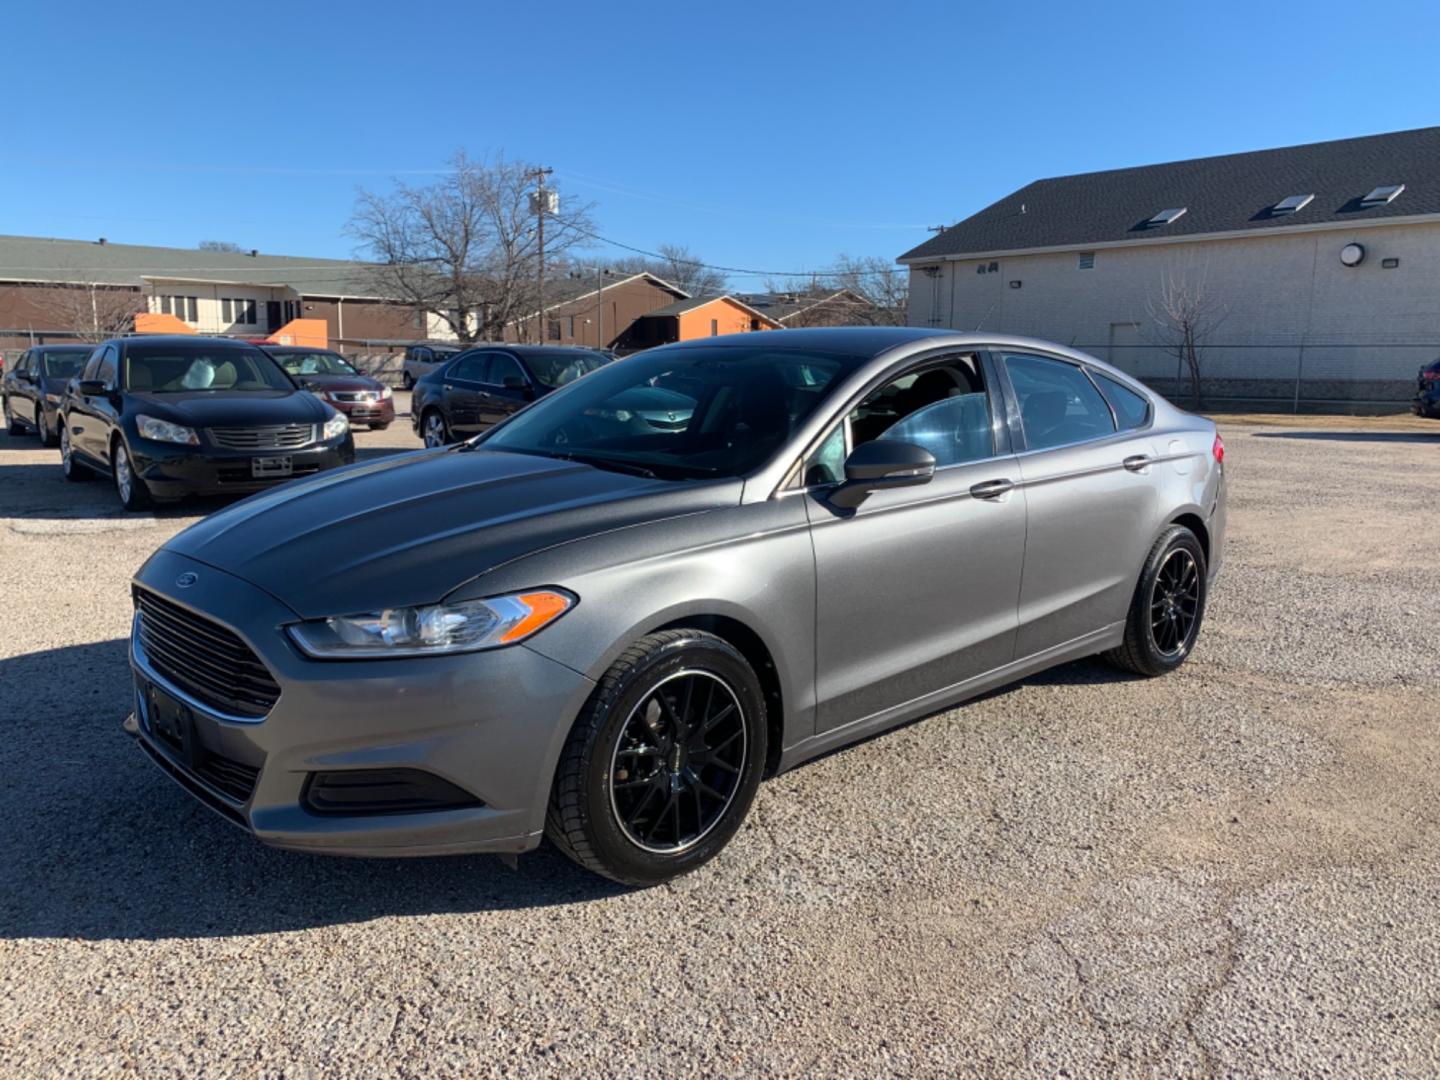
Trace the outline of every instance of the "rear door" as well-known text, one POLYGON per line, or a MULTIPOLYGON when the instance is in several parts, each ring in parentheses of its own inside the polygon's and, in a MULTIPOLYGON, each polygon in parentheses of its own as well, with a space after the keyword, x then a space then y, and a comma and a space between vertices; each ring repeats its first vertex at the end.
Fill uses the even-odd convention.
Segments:
POLYGON ((1158 455, 1145 427, 1121 420, 1084 367, 1068 359, 1044 354, 999 350, 996 355, 1015 418, 1012 433, 1021 451, 1017 458, 1028 510, 1023 582, 1020 595, 1016 659, 1023 659, 1094 634, 1125 618, 1142 563, 1152 541, 1160 500, 1150 460, 1158 455))
POLYGON ((452 432, 458 436, 467 437, 483 430, 480 420, 482 397, 486 390, 486 381, 491 355, 487 350, 463 354, 444 371, 442 385, 442 405, 452 432))
POLYGON ((72 398, 73 404, 70 421, 72 447, 91 459, 109 465, 109 434, 117 422, 119 402, 119 355, 117 347, 112 344, 104 347, 87 366, 84 378, 102 382, 107 389, 106 393, 87 395, 76 392, 72 398))
POLYGON ((9 400, 11 415, 25 421, 29 421, 33 414, 33 403, 30 392, 33 384, 27 380, 27 373, 34 367, 38 368, 35 351, 27 351, 20 356, 5 373, 0 384, 9 400))

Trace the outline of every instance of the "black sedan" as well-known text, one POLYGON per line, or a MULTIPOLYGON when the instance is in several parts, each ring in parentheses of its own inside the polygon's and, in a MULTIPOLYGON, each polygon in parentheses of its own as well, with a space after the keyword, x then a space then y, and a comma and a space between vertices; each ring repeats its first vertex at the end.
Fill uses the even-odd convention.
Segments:
POLYGON ((61 407, 60 446, 65 478, 77 481, 97 472, 112 477, 122 505, 131 510, 193 494, 248 493, 354 461, 354 445, 345 416, 296 384, 273 359, 255 346, 225 339, 156 336, 112 340, 97 348, 80 375, 68 384, 61 407))
POLYGON ((20 435, 28 426, 38 435, 43 446, 56 446, 58 412, 66 383, 82 369, 95 346, 91 344, 36 345, 22 354, 0 380, 0 411, 9 434, 20 435))
POLYGON ((1411 409, 1415 414, 1423 417, 1440 419, 1440 360, 1436 360, 1421 369, 1417 379, 1417 392, 1411 409))
POLYGON ((446 364, 416 381, 411 402, 412 425, 427 446, 433 447, 467 438, 490 428, 534 400, 612 361, 612 357, 591 349, 554 346, 507 345, 478 347, 462 353, 446 364))

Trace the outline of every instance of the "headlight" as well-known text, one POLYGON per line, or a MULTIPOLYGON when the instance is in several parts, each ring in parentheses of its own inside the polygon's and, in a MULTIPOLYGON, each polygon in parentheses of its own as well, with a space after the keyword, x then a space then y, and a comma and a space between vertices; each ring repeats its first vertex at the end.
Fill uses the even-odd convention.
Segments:
POLYGON ((336 617, 293 624, 288 632, 303 651, 316 658, 398 657, 473 651, 514 644, 540 631, 575 605, 576 597, 558 590, 546 589, 491 598, 336 617))
POLYGON ((391 388, 387 385, 382 387, 379 393, 379 400, 383 401, 393 398, 393 392, 391 388))
POLYGON ((59 406, 62 400, 62 395, 48 392, 44 395, 46 403, 59 406))
POLYGON ((338 412, 326 421, 323 432, 324 439, 328 440, 340 437, 348 430, 349 424, 347 417, 342 413, 338 412))
POLYGON ((197 434, 192 428, 141 414, 136 417, 137 428, 141 437, 156 441, 188 445, 199 445, 197 434))

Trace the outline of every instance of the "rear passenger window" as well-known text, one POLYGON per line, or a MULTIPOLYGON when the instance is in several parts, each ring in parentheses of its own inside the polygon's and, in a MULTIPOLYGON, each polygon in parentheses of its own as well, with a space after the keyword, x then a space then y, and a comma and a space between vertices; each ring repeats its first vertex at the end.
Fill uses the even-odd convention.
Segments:
POLYGON ((1115 380, 1097 371, 1091 371, 1092 375, 1112 407, 1122 430, 1132 430, 1144 427, 1148 421, 1150 412, 1150 403, 1146 398, 1115 380))
POLYGON ((1115 428, 1109 405, 1083 371, 1073 364, 1040 356, 1002 353, 1002 359, 1018 400, 1028 449, 1043 449, 1075 443, 1112 434, 1115 428))

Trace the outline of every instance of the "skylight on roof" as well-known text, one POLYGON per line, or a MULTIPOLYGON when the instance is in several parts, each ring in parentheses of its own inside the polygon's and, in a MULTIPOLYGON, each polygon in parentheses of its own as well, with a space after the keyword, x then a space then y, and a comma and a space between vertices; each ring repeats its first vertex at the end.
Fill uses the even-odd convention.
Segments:
POLYGON ((1404 184, 1378 186, 1361 199, 1362 207, 1372 207, 1386 205, 1395 199, 1405 188, 1404 184))
POLYGON ((1309 204, 1314 199, 1314 193, 1299 195, 1292 195, 1283 199, 1272 207, 1272 214, 1289 214, 1297 212, 1309 204))
POLYGON ((1171 224, 1186 213, 1187 207, 1167 208, 1146 221, 1146 227, 1156 227, 1171 224))

